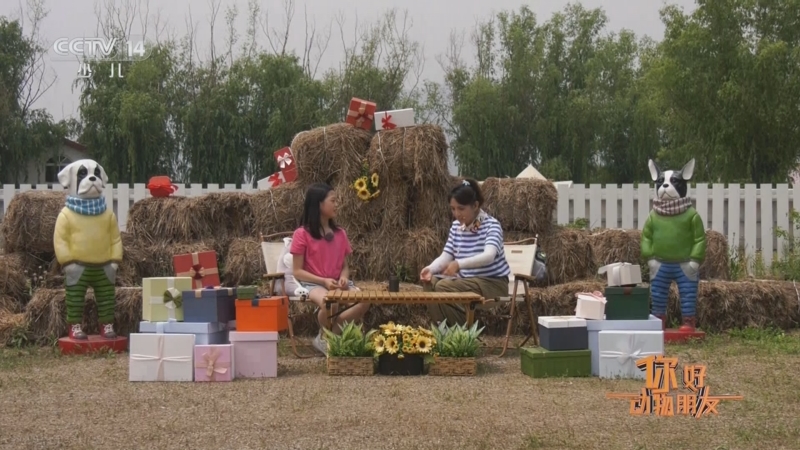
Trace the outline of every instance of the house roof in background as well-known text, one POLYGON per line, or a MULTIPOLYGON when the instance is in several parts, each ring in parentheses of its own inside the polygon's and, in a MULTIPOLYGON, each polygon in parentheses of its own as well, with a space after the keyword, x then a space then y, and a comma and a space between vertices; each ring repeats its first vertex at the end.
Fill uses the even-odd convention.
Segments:
POLYGON ((88 148, 82 144, 64 137, 63 142, 63 144, 73 149, 83 152, 87 152, 88 148))

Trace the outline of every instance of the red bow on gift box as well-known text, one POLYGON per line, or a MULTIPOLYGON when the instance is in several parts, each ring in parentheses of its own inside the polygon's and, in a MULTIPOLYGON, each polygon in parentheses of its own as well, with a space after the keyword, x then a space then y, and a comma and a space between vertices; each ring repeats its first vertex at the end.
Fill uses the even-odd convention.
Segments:
POLYGON ((190 277, 196 279, 201 279, 206 276, 205 275, 205 268, 202 266, 198 264, 199 265, 192 266, 189 272, 190 272, 190 277))
POLYGON ((386 114, 381 120, 383 129, 388 130, 395 129, 397 125, 390 121, 392 117, 390 114, 386 114))

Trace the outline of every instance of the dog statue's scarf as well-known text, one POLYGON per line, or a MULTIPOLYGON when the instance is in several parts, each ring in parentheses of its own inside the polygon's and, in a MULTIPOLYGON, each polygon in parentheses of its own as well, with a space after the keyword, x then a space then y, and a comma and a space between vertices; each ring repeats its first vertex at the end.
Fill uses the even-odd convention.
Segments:
POLYGON ((83 199, 72 196, 67 196, 66 207, 78 214, 91 216, 103 214, 107 208, 105 197, 101 197, 92 199, 83 199))
POLYGON ((665 216, 672 216, 684 213, 692 204, 691 200, 688 196, 684 198, 676 199, 654 199, 653 207, 657 214, 665 216))

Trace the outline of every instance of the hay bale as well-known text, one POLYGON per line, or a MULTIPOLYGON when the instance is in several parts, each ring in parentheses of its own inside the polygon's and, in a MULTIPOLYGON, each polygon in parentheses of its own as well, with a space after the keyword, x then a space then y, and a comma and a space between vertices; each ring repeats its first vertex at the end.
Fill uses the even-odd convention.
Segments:
MULTIPOLYGON (((640 264, 640 257, 641 251, 640 244, 641 232, 638 230, 629 230, 609 229, 594 232, 588 237, 591 248, 595 266, 600 267, 618 262, 623 262, 633 264, 640 264)), ((646 272, 646 265, 642 270, 646 272)))
POLYGON ((558 202, 558 193, 552 182, 534 179, 488 178, 481 184, 486 203, 484 208, 486 212, 497 218, 505 229, 535 233, 542 235, 550 231, 553 225, 553 218, 558 202))
MULTIPOLYGON (((222 247, 219 243, 212 241, 203 241, 197 242, 171 244, 157 243, 144 248, 142 255, 148 255, 141 260, 132 261, 138 275, 135 286, 141 284, 141 278, 156 277, 169 277, 175 275, 173 264, 173 256, 181 254, 206 251, 216 251, 218 264, 224 260, 224 254, 227 249, 222 247)), ((219 270, 223 273, 223 267, 219 266, 219 270)))
POLYGON ((27 342, 27 325, 24 314, 20 313, 14 313, 10 311, 0 309, 0 346, 12 345, 16 343, 27 342))
POLYGON ((6 295, 0 294, 0 311, 6 311, 10 313, 17 313, 21 312, 23 306, 21 302, 17 300, 17 298, 6 295))
POLYGON ((262 251, 260 241, 250 238, 241 238, 232 240, 228 249, 224 264, 224 270, 221 279, 222 283, 227 286, 250 285, 259 284, 262 277, 266 270, 262 251))
MULTIPOLYGON (((713 332, 750 327, 764 328, 775 327, 786 329, 796 327, 800 318, 799 308, 800 286, 790 281, 776 281, 760 280, 737 282, 736 281, 700 281, 697 304, 697 313, 698 327, 708 332, 713 332)), ((668 303, 668 321, 678 320, 680 316, 680 305, 677 287, 673 283, 668 303)))
POLYGON ((18 252, 27 252, 35 254, 54 253, 53 240, 56 218, 65 204, 66 198, 66 192, 44 191, 28 191, 15 196, 7 206, 2 225, 2 231, 5 241, 5 251, 9 253, 18 252))
POLYGON ((722 234, 713 230, 706 230, 707 245, 706 250, 706 258, 699 268, 701 279, 705 279, 730 280, 730 256, 727 238, 722 234))
MULTIPOLYGON (((14 253, 8 254, 0 255, 0 296, 11 298, 20 306, 24 305, 28 299, 29 295, 29 279, 28 268, 32 263, 32 259, 28 253, 14 253)), ((30 276, 38 276, 37 272, 31 272, 30 276)))
POLYGON ((360 236, 349 235, 353 252, 349 260, 349 264, 354 273, 354 277, 360 280, 387 280, 390 274, 395 273, 396 266, 404 263, 404 245, 406 244, 405 233, 398 233, 386 230, 378 230, 378 231, 360 236))
POLYGON ((143 245, 150 245, 156 243, 169 243, 190 242, 211 234, 220 223, 211 223, 203 219, 198 208, 195 207, 197 199, 177 196, 169 197, 149 197, 134 203, 129 211, 126 230, 131 234, 136 241, 143 245))
MULTIPOLYGON (((26 321, 29 325, 29 334, 34 341, 40 344, 51 344, 55 339, 67 335, 68 331, 66 322, 65 289, 47 289, 41 288, 36 290, 24 313, 26 321)), ((138 324, 141 320, 142 300, 141 288, 116 288, 115 330, 118 334, 126 336, 138 329, 138 324)), ((84 310, 83 330, 88 334, 95 334, 99 333, 96 305, 92 289, 87 292, 84 310)))
POLYGON ((537 289, 533 291, 534 307, 534 313, 538 316, 551 316, 574 315, 577 302, 575 294, 581 292, 603 291, 605 287, 605 283, 595 279, 585 279, 549 287, 542 289, 537 289))
POLYGON ((388 179, 393 182, 402 181, 422 191, 429 188, 438 186, 450 178, 448 163, 448 146, 446 137, 440 126, 428 124, 412 126, 377 132, 369 145, 369 161, 370 169, 381 174, 384 180, 388 179))
POLYGON ((266 235, 284 232, 290 232, 296 229, 299 225, 303 210, 306 186, 296 182, 292 182, 250 195, 251 210, 254 216, 254 224, 251 232, 255 238, 260 233, 266 235))
POLYGON ((381 181, 379 186, 381 191, 378 197, 366 202, 359 199, 355 190, 351 188, 350 183, 343 182, 335 186, 336 191, 339 201, 337 222, 348 231, 348 235, 357 236, 366 234, 380 230, 389 230, 398 231, 408 229, 409 215, 408 187, 401 182, 381 181))
POLYGON ((592 254, 592 249, 587 231, 563 227, 559 227, 538 240, 546 257, 548 285, 555 285, 590 278, 596 276, 597 269, 592 254))
POLYGON ((297 180, 300 185, 306 185, 316 182, 324 182, 333 185, 340 181, 345 182, 352 182, 360 175, 363 163, 366 158, 371 138, 371 132, 345 123, 340 123, 299 133, 293 140, 291 146, 296 159, 298 175, 297 180))
POLYGON ((409 219, 410 227, 420 229, 429 228, 438 230, 446 236, 454 219, 450 209, 448 198, 449 192, 453 185, 450 178, 440 180, 436 183, 432 183, 426 188, 411 187, 409 195, 409 219))
POLYGON ((251 200, 252 195, 239 192, 212 193, 194 198, 190 204, 197 212, 202 221, 211 225, 207 228, 210 232, 201 236, 200 239, 213 239, 219 241, 224 241, 252 235, 255 220, 251 200))
POLYGON ((403 251, 402 263, 405 267, 407 274, 407 280, 412 280, 417 281, 421 270, 436 259, 442 252, 448 235, 440 230, 429 228, 417 228, 408 231, 403 237, 404 241, 402 245, 403 251))

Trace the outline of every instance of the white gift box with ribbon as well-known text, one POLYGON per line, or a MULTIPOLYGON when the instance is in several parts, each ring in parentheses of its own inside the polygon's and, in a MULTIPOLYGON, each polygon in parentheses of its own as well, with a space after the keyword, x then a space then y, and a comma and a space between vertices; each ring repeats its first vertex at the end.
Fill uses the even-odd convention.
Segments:
POLYGON ((194 380, 194 368, 193 361, 195 341, 195 336, 191 334, 153 334, 131 333, 129 340, 130 347, 129 366, 129 381, 159 381, 190 382, 194 380))
POLYGON ((585 292, 576 294, 577 300, 577 304, 575 312, 575 316, 582 319, 601 320, 605 319, 605 310, 606 300, 602 293, 595 291, 596 292, 589 293, 585 292))
POLYGON ((601 267, 598 271, 598 275, 607 274, 607 285, 612 287, 617 286, 637 285, 642 283, 641 268, 639 265, 633 265, 629 263, 618 262, 601 267))
POLYGON ((386 111, 376 112, 374 122, 376 131, 389 130, 397 128, 415 126, 415 114, 413 108, 406 109, 386 111))
POLYGON ((598 332, 599 344, 599 378, 606 378, 645 379, 645 373, 637 368, 636 361, 651 356, 663 355, 664 349, 664 340, 663 331, 616 331, 602 331, 598 332))

